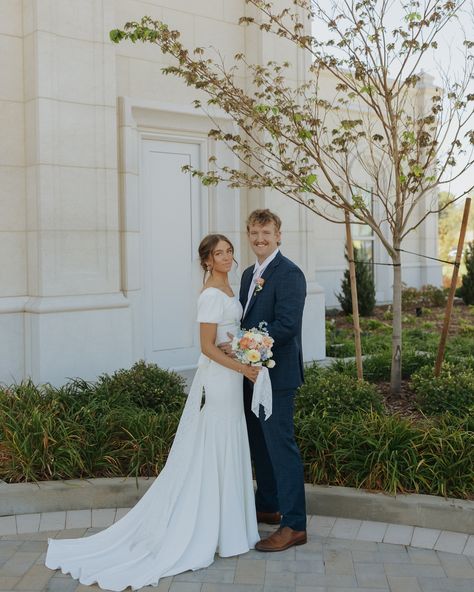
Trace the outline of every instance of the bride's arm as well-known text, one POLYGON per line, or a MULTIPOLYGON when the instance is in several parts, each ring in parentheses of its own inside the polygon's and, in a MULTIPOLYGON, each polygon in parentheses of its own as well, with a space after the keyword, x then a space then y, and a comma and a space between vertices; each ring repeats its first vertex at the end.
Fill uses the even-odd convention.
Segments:
POLYGON ((215 345, 217 330, 217 323, 200 323, 200 336, 201 350, 203 354, 213 361, 218 363, 230 369, 240 373, 253 382, 255 382, 258 376, 259 368, 254 366, 246 365, 227 355, 215 345))

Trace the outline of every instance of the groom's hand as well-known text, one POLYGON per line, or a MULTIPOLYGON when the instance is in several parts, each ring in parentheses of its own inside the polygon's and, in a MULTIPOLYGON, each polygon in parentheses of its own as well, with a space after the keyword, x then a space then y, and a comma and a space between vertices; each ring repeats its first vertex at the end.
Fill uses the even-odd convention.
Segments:
POLYGON ((227 341, 217 344, 217 347, 227 355, 233 358, 236 358, 235 352, 233 352, 231 345, 234 335, 228 332, 227 335, 229 337, 229 341, 227 341))

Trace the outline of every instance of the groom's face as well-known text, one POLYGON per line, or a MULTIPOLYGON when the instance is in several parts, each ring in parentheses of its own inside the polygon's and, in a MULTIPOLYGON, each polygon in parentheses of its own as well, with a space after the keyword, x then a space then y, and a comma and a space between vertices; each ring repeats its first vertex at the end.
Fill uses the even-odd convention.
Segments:
POLYGON ((264 225, 254 224, 249 227, 248 234, 250 245, 260 264, 277 249, 281 237, 281 233, 275 226, 274 222, 270 222, 264 225))

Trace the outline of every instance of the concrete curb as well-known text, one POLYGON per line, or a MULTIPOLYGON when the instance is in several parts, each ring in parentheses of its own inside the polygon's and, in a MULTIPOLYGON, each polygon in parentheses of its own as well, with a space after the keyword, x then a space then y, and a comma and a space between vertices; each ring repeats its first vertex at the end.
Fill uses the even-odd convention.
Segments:
MULTIPOLYGON (((474 501, 454 499, 446 499, 434 496, 412 494, 392 496, 381 493, 374 493, 352 488, 325 486, 315 486, 306 484, 307 513, 310 514, 394 523, 470 534, 474 534, 474 501)), ((136 504, 155 479, 140 478, 136 480, 132 478, 99 478, 87 480, 76 480, 13 484, 0 483, 0 516, 6 516, 70 510, 99 509, 117 507, 130 507, 136 504)))

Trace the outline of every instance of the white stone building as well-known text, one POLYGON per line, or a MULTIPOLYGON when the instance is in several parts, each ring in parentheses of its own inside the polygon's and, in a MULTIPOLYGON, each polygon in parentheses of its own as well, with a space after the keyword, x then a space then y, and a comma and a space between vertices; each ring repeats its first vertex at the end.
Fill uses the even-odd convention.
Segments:
MULTIPOLYGON (((284 199, 267 194, 250 194, 220 187, 209 190, 180 172, 183 163, 203 164, 215 148, 207 138, 208 120, 191 107, 194 92, 173 78, 162 75, 161 68, 168 62, 153 45, 111 44, 108 31, 147 14, 181 30, 185 43, 217 47, 225 57, 243 51, 251 61, 285 58, 294 64, 294 78, 300 81, 304 68, 295 50, 236 23, 246 8, 241 0, 0 0, 0 381, 10 383, 29 375, 36 382, 62 383, 68 377, 79 376, 88 379, 144 358, 166 367, 185 368, 196 363, 198 348, 195 306, 201 278, 195 254, 200 238, 210 231, 222 231, 234 241, 240 271, 252 261, 245 239, 245 217, 255 207, 274 208, 284 220, 283 251, 304 269, 309 285, 304 334, 306 359, 324 358, 324 302, 333 307, 344 268, 344 228, 326 223, 284 199)), ((439 267, 415 258, 407 261, 404 280, 410 285, 440 282, 439 267)), ((436 220, 430 220, 406 246, 418 252, 436 254, 436 220)), ((390 268, 376 268, 378 301, 390 300, 390 268)), ((370 234, 363 239, 372 243, 375 260, 387 260, 378 243, 370 234)))

